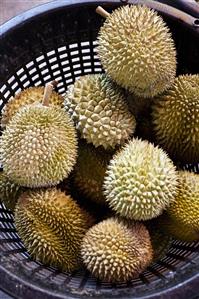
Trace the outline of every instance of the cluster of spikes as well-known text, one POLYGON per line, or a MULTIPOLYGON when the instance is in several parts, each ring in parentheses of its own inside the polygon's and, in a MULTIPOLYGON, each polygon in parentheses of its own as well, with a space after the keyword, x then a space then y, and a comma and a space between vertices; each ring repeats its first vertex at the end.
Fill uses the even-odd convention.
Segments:
POLYGON ((1 125, 4 130, 0 142, 1 162, 3 166, 3 171, 0 176, 0 199, 14 214, 16 229, 31 257, 46 265, 55 267, 62 271, 72 272, 85 266, 97 279, 112 283, 125 282, 137 277, 152 263, 162 258, 167 252, 174 238, 189 242, 199 240, 199 174, 187 172, 177 168, 178 163, 194 163, 199 161, 199 75, 182 75, 176 78, 176 52, 175 45, 168 27, 161 17, 154 11, 144 6, 125 5, 109 14, 100 7, 96 11, 107 19, 99 30, 97 52, 105 73, 81 76, 69 87, 64 97, 53 90, 56 84, 52 82, 43 87, 31 87, 24 90, 9 100, 2 111, 1 125), (99 210, 100 216, 96 217, 99 210))

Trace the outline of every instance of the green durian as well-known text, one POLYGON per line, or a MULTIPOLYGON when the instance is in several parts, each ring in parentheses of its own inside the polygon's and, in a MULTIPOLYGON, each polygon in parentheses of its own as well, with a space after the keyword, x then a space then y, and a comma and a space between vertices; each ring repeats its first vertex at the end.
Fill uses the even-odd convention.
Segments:
POLYGON ((112 209, 120 215, 127 218, 137 220, 147 220, 158 216, 167 208, 174 198, 177 192, 178 180, 177 182, 178 176, 175 167, 173 163, 162 149, 148 142, 137 139, 133 139, 114 155, 108 166, 104 182, 104 192, 107 201, 112 209))
POLYGON ((114 146, 125 143, 134 132, 135 130, 136 122, 134 116, 129 112, 127 103, 126 103, 124 94, 121 89, 116 86, 105 74, 92 74, 83 76, 76 80, 74 84, 70 86, 65 97, 65 108, 69 113, 74 121, 78 130, 83 138, 89 143, 91 143, 96 147, 102 146, 106 149, 116 148, 114 146))
POLYGON ((139 223, 135 223, 130 226, 120 220, 112 218, 105 220, 90 228, 84 237, 81 247, 81 254, 83 262, 89 271, 96 277, 104 281, 111 282, 126 282, 126 281, 136 277, 150 264, 153 254, 149 233, 143 224, 139 223))
POLYGON ((164 148, 173 159, 185 163, 199 163, 199 91, 199 75, 182 75, 175 79, 174 85, 166 92, 162 95, 158 97, 154 103, 152 112, 154 128, 156 135, 157 142, 164 148))
POLYGON ((125 5, 113 11, 107 18, 99 32, 98 39, 98 44, 97 51, 103 67, 109 76, 118 84, 139 96, 144 97, 152 97, 163 92, 171 86, 174 80, 176 72, 176 52, 174 42, 167 26, 161 17, 153 10, 147 7, 138 5, 125 5))

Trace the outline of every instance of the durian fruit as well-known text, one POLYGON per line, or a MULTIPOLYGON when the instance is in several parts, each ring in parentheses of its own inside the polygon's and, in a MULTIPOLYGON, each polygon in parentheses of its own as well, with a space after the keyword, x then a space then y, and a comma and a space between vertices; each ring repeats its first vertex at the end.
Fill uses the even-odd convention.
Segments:
POLYGON ((157 222, 159 229, 163 232, 172 236, 176 239, 187 242, 191 242, 199 240, 199 231, 194 229, 194 228, 179 221, 177 221, 170 217, 171 216, 167 214, 169 213, 164 213, 164 214, 159 217, 158 216, 157 222))
POLYGON ((38 104, 25 106, 16 113, 4 130, 1 141, 1 157, 4 170, 6 175, 17 184, 28 187, 43 187, 55 185, 67 177, 76 162, 77 150, 76 132, 72 122, 67 114, 63 109, 56 107, 49 107, 38 104))
POLYGON ((112 209, 122 216, 132 219, 139 220, 147 220, 159 216, 163 211, 172 201, 176 195, 178 182, 177 181, 178 177, 173 163, 162 149, 148 142, 137 139, 133 139, 114 155, 108 166, 104 182, 104 186, 106 199, 112 209))
POLYGON ((157 98, 153 106, 153 120, 157 141, 175 160, 186 163, 194 163, 199 161, 199 91, 199 75, 182 75, 175 79, 174 85, 165 93, 157 98))
POLYGON ((135 223, 129 226, 118 219, 110 218, 105 220, 90 228, 84 237, 81 247, 81 254, 83 262, 89 271, 96 277, 104 281, 111 282, 125 282, 139 275, 150 263, 152 259, 152 249, 149 234, 144 225, 140 223, 135 223))
POLYGON ((81 193, 90 199, 97 203, 104 204, 105 202, 105 198, 103 192, 103 188, 102 188, 106 170, 108 164, 111 158, 111 154, 106 152, 102 149, 97 148, 97 150, 94 146, 84 143, 86 142, 81 142, 78 147, 78 155, 77 162, 74 169, 73 173, 74 185, 81 193))
POLYGON ((164 258, 168 251, 171 246, 172 242, 173 239, 171 235, 164 232, 159 228, 159 225, 152 223, 154 224, 149 223, 151 224, 146 225, 150 235, 152 247, 153 249, 153 262, 156 262, 161 259, 164 258))
POLYGON ((80 267, 81 263, 80 258, 80 245, 85 234, 89 227, 93 224, 90 217, 87 213, 84 212, 70 196, 65 194, 59 190, 54 188, 44 190, 34 191, 22 194, 18 201, 15 211, 15 222, 17 231, 27 250, 33 258, 47 265, 53 266, 64 271, 72 271, 80 267))
POLYGON ((24 190, 24 189, 13 182, 5 175, 3 171, 1 172, 0 173, 0 200, 3 202, 7 209, 9 209, 13 212, 18 198, 24 190))
POLYGON ((65 98, 65 107, 76 124, 76 127, 79 131, 82 137, 89 143, 93 143, 95 147, 102 146, 106 149, 114 148, 117 145, 123 144, 134 132, 136 124, 134 116, 129 112, 127 104, 125 100, 124 93, 104 74, 92 74, 83 76, 76 80, 74 84, 69 88, 65 98))
POLYGON ((169 207, 167 211, 168 215, 175 221, 183 224, 183 226, 188 226, 199 234, 199 174, 192 173, 185 171, 179 171, 179 181, 178 192, 174 200, 169 207))
MULTIPOLYGON (((19 93, 14 97, 10 98, 9 100, 3 108, 2 110, 2 114, 1 123, 2 127, 5 127, 10 120, 19 109, 24 106, 36 103, 41 103, 43 99, 44 90, 44 86, 39 86, 35 87, 30 87, 26 89, 25 89, 19 93)), ((49 99, 49 104, 54 106, 63 107, 64 98, 60 95, 54 91, 53 91, 49 99)))
POLYGON ((154 11, 144 6, 136 5, 125 5, 115 10, 107 18, 99 32, 98 40, 99 44, 97 48, 99 57, 104 68, 108 75, 118 84, 139 96, 144 97, 152 97, 163 92, 170 87, 174 80, 176 72, 176 52, 173 40, 168 28, 161 17, 154 11))

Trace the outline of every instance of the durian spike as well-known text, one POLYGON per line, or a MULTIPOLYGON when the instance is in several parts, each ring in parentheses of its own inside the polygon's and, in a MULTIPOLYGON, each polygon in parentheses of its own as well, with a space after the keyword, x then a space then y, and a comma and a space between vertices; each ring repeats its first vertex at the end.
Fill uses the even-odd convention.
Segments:
POLYGON ((100 6, 99 5, 96 9, 96 13, 97 13, 103 17, 106 18, 111 14, 109 13, 104 9, 100 6))
POLYGON ((57 81, 53 80, 55 81, 52 81, 46 84, 45 87, 43 99, 42 104, 44 106, 49 106, 49 99, 51 95, 53 90, 56 86, 57 85, 57 81))

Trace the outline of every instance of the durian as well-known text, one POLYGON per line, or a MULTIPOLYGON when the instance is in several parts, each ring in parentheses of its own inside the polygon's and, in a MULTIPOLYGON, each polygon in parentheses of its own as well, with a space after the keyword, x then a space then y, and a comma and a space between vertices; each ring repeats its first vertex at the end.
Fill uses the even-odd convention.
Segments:
POLYGON ((194 229, 190 226, 183 223, 179 221, 172 219, 168 213, 164 213, 164 214, 159 217, 158 216, 157 222, 159 229, 163 231, 164 233, 169 234, 175 238, 176 239, 187 242, 191 242, 199 240, 199 231, 194 229))
POLYGON ((157 141, 175 160, 186 163, 194 163, 199 161, 199 85, 199 75, 182 75, 175 79, 174 85, 165 93, 157 98, 153 107, 153 120, 157 141))
MULTIPOLYGON (((41 103, 43 98, 44 91, 44 87, 43 86, 39 86, 37 87, 30 87, 22 91, 14 97, 10 98, 9 100, 3 108, 2 111, 2 116, 1 123, 2 127, 6 126, 7 124, 17 111, 22 107, 26 105, 28 105, 36 103, 41 103)), ((63 107, 63 103, 64 101, 63 97, 54 91, 52 91, 52 93, 49 99, 49 104, 54 106, 63 107)))
POLYGON ((17 112, 7 126, 2 136, 1 144, 2 162, 5 173, 9 178, 19 185, 29 187, 44 187, 58 184, 62 180, 67 177, 76 161, 77 147, 76 133, 72 122, 67 114, 63 109, 56 107, 47 107, 39 104, 37 105, 33 105, 25 106, 17 112))
POLYGON ((147 220, 156 217, 162 213, 165 208, 169 205, 176 195, 178 182, 177 181, 178 177, 174 166, 172 162, 164 151, 160 148, 148 142, 137 139, 133 139, 114 155, 108 166, 104 182, 104 186, 106 199, 112 209, 122 216, 132 219, 139 220, 147 220))
POLYGON ((178 192, 176 196, 175 195, 175 199, 171 204, 167 210, 168 215, 174 220, 181 223, 185 226, 187 226, 199 233, 199 174, 191 173, 187 171, 179 171, 179 181, 178 192))
POLYGON ((102 149, 96 148, 91 145, 81 142, 78 147, 78 155, 77 162, 75 166, 73 174, 74 182, 75 187, 84 195, 90 199, 98 203, 103 204, 105 203, 105 198, 103 192, 103 187, 102 189, 105 174, 108 163, 111 158, 111 154, 107 153, 102 149))
POLYGON ((113 148, 117 145, 123 144, 134 132, 136 123, 133 115, 129 112, 127 102, 126 104, 123 92, 104 74, 92 74, 81 77, 75 81, 74 85, 71 85, 65 97, 65 107, 76 124, 76 127, 79 131, 82 138, 86 139, 88 143, 93 143, 95 147, 102 146, 106 149, 109 148, 113 148))
POLYGON ((0 173, 0 200, 5 204, 6 208, 12 210, 10 211, 14 211, 15 206, 18 198, 24 190, 24 188, 22 188, 13 182, 5 175, 3 171, 1 172, 0 173))
POLYGON ((22 194, 17 203, 15 211, 15 222, 17 231, 27 250, 33 258, 47 265, 53 266, 64 271, 72 271, 80 267, 81 263, 80 258, 80 245, 85 234, 89 227, 92 223, 88 214, 81 210, 75 201, 68 195, 54 188, 52 189, 41 190, 22 194))
POLYGON ((144 6, 125 5, 115 10, 107 18, 104 24, 100 29, 98 39, 99 44, 97 48, 98 54, 101 61, 102 65, 109 76, 118 84, 139 96, 146 97, 152 97, 163 92, 170 87, 174 80, 176 72, 176 52, 173 40, 168 28, 161 17, 154 11, 144 6))
POLYGON ((114 218, 110 218, 99 223, 88 230, 82 242, 81 251, 82 260, 89 271, 96 277, 104 281, 111 282, 124 282, 138 276, 148 266, 152 259, 152 249, 149 234, 144 225, 140 223, 136 223, 129 226, 122 222, 114 218))

